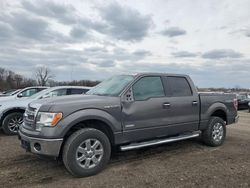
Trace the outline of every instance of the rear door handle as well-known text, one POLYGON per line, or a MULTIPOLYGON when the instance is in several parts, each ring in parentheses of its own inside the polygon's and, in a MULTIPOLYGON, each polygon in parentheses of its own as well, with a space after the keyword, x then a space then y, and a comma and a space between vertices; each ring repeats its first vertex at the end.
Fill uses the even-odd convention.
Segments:
POLYGON ((193 101, 192 104, 194 106, 198 105, 198 102, 197 101, 193 101))
POLYGON ((169 103, 163 103, 163 108, 170 108, 171 106, 171 104, 169 103))

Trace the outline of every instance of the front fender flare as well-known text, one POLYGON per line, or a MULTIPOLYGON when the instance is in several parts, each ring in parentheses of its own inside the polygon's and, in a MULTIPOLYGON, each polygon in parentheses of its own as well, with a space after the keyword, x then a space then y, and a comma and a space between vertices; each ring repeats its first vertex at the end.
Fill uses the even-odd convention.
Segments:
MULTIPOLYGON (((85 109, 73 113, 67 116, 58 123, 53 131, 57 136, 61 138, 65 136, 70 129, 77 124, 83 121, 90 120, 98 120, 102 121, 108 125, 111 129, 113 133, 121 132, 122 128, 122 127, 121 123, 119 119, 117 119, 107 112, 103 110, 95 109, 85 109)), ((45 134, 49 133, 47 132, 48 133, 43 133, 45 134)))

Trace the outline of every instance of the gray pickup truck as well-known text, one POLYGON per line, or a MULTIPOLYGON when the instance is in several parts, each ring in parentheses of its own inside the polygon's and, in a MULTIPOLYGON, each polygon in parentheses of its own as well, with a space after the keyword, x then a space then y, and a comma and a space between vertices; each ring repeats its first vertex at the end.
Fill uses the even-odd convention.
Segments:
POLYGON ((197 90, 189 76, 173 74, 146 73, 131 75, 121 75, 112 77, 104 81, 89 91, 87 95, 79 96, 71 96, 52 99, 44 99, 31 103, 26 110, 24 117, 24 122, 19 130, 19 137, 22 147, 33 153, 61 158, 69 172, 73 175, 79 177, 94 175, 103 169, 110 159, 111 150, 118 148, 123 151, 177 141, 196 137, 200 136, 204 143, 210 146, 219 146, 223 144, 226 134, 226 125, 234 123, 238 121, 237 108, 237 100, 235 94, 228 94, 198 93, 197 90))

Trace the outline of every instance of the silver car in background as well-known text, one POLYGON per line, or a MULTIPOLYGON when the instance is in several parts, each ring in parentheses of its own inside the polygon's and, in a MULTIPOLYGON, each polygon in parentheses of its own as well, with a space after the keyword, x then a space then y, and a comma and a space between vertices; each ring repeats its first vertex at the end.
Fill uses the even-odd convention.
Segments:
POLYGON ((22 98, 26 98, 31 96, 43 90, 49 88, 47 87, 39 86, 36 86, 32 87, 27 87, 23 89, 18 89, 12 92, 10 92, 7 94, 5 94, 1 95, 0 101, 0 105, 1 105, 1 101, 16 100, 18 100, 22 98))
POLYGON ((87 92, 90 88, 91 87, 73 86, 59 86, 55 87, 52 87, 39 92, 35 94, 30 97, 21 97, 17 95, 19 95, 23 96, 25 94, 19 92, 15 97, 11 96, 7 97, 2 97, 0 100, 0 126, 3 130, 6 135, 12 135, 17 133, 18 127, 22 124, 23 120, 23 115, 28 104, 36 100, 47 98, 62 96, 69 95, 79 94, 83 94, 87 92), (20 100, 16 100, 17 97, 20 100), (3 98, 6 100, 1 100, 3 98))

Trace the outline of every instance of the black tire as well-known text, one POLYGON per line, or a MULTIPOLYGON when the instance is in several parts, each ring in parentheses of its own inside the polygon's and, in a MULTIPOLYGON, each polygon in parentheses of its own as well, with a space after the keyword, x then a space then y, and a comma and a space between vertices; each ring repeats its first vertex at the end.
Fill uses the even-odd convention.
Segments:
POLYGON ((19 127, 22 123, 23 119, 23 113, 19 112, 15 112, 8 114, 4 119, 2 124, 2 128, 5 134, 8 135, 16 135, 19 127), (15 120, 21 120, 17 122, 19 122, 18 124, 16 121, 16 126, 12 126, 11 123, 13 124, 14 119, 15 120))
POLYGON ((94 175, 101 171, 106 165, 109 161, 111 153, 111 145, 109 140, 107 136, 102 132, 96 129, 90 128, 84 128, 72 134, 67 140, 64 146, 63 151, 63 162, 68 171, 74 176, 79 177, 85 177, 94 175), (102 157, 99 162, 95 167, 87 169, 81 166, 80 165, 77 161, 77 150, 80 145, 81 147, 81 144, 89 139, 98 140, 101 144, 103 151, 102 157))
POLYGON ((214 147, 219 146, 223 144, 226 136, 226 126, 224 120, 218 117, 211 117, 208 123, 207 129, 202 132, 202 140, 206 145, 214 147), (222 126, 223 127, 218 130, 223 130, 221 134, 221 132, 213 134, 213 131, 216 132, 214 129, 218 127, 222 126))

